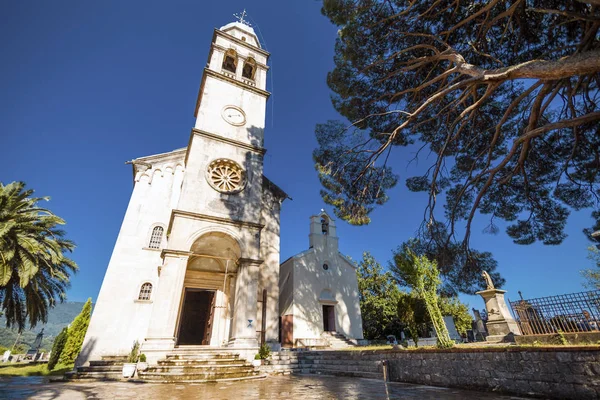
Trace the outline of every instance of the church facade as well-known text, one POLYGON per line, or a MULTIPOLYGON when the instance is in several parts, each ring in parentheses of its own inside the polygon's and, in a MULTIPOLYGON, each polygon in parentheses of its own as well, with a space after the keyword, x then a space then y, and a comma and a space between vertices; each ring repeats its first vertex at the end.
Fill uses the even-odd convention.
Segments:
POLYGON ((323 210, 319 215, 315 215, 310 218, 309 249, 288 259, 281 264, 279 279, 280 294, 279 303, 281 318, 281 346, 288 347, 320 346, 327 342, 327 335, 337 333, 354 342, 363 338, 363 334, 357 277, 357 266, 339 252, 335 221, 323 210))
POLYGON ((186 148, 132 160, 134 188, 106 273, 77 364, 81 365, 105 355, 127 354, 136 340, 141 343, 141 350, 152 364, 178 346, 202 346, 225 347, 255 353, 260 341, 278 347, 279 339, 279 260, 280 205, 288 196, 263 175, 263 138, 267 98, 266 83, 268 53, 261 46, 252 28, 243 23, 234 22, 214 31, 207 64, 204 70, 196 106, 196 121, 186 148))

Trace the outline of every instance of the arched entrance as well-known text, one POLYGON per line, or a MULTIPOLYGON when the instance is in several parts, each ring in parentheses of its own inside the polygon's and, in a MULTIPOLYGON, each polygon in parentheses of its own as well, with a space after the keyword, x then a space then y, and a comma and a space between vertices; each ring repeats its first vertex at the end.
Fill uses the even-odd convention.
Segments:
POLYGON ((219 232, 210 232, 197 239, 190 248, 192 255, 189 257, 185 275, 180 310, 177 337, 177 345, 197 345, 222 346, 228 341, 229 337, 233 298, 235 291, 235 282, 241 250, 236 240, 226 234, 219 232))

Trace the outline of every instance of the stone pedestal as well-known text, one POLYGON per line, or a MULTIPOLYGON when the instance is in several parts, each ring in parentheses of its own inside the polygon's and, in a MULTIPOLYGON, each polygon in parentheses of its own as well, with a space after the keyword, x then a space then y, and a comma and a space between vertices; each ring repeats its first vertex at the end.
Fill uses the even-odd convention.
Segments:
POLYGON ((487 338, 487 342, 495 342, 514 341, 513 336, 521 334, 520 329, 510 313, 503 294, 507 291, 496 289, 483 290, 475 293, 481 295, 484 300, 488 315, 487 328, 489 334, 487 338))

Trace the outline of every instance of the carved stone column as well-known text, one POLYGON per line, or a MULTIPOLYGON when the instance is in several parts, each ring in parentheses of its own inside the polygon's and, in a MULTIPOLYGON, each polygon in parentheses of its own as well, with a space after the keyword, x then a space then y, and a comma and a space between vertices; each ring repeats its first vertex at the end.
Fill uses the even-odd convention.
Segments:
POLYGON ((231 335, 229 345, 233 347, 258 347, 257 332, 259 328, 257 325, 257 297, 259 273, 259 267, 262 263, 262 260, 240 259, 236 282, 231 335))

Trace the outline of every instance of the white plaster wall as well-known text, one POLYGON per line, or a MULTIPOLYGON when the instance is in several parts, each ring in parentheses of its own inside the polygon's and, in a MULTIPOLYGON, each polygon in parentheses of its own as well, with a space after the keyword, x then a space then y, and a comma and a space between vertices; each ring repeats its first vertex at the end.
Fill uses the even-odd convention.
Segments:
POLYGON ((137 174, 135 186, 97 299, 78 364, 81 365, 91 359, 98 359, 101 355, 118 354, 128 354, 134 340, 143 341, 148 327, 154 299, 158 286, 158 266, 162 264, 160 250, 148 249, 149 240, 152 228, 157 225, 163 226, 164 231, 162 248, 166 246, 166 230, 169 220, 172 198, 178 191, 181 183, 183 152, 152 162, 152 168, 137 174), (151 302, 137 302, 140 288, 145 281, 153 284, 151 302))
POLYGON ((356 270, 339 255, 329 258, 318 257, 317 252, 310 252, 293 259, 294 267, 293 295, 294 301, 294 339, 307 338, 319 338, 323 331, 323 325, 322 305, 330 303, 323 303, 318 299, 324 290, 329 290, 337 302, 334 306, 336 319, 336 331, 352 339, 363 339, 361 315, 356 274, 356 270), (322 266, 326 261, 330 268, 326 272, 322 266))

